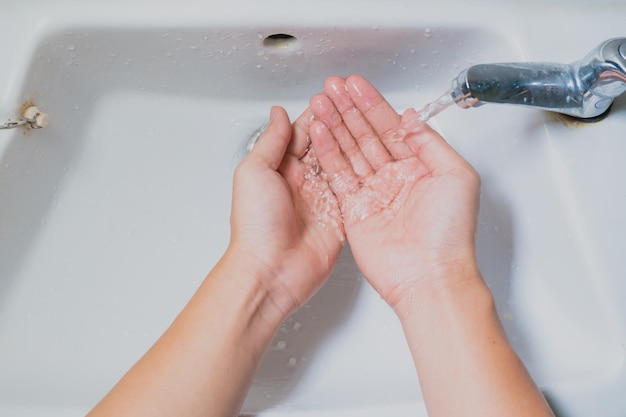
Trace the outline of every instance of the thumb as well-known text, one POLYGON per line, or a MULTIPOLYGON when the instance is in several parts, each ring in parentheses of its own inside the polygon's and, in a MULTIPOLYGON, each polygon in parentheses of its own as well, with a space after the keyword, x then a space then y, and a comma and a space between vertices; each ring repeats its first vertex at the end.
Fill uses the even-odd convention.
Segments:
POLYGON ((288 116, 284 108, 277 106, 273 106, 270 112, 270 124, 261 135, 251 151, 249 156, 253 157, 263 164, 274 170, 277 170, 283 158, 292 135, 292 127, 288 116))
POLYGON ((412 109, 408 109, 402 116, 402 122, 407 125, 412 127, 404 137, 404 141, 408 146, 411 151, 425 166, 432 174, 442 174, 462 167, 471 168, 466 160, 440 135, 425 123, 415 123, 414 120, 417 116, 416 112, 412 109))

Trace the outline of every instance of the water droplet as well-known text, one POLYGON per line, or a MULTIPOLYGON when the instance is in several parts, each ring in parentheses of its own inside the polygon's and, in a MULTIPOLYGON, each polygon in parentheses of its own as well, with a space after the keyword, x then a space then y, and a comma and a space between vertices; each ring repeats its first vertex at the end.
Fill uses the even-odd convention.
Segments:
POLYGON ((501 316, 502 319, 506 321, 512 321, 514 317, 513 316, 511 312, 504 312, 501 316))

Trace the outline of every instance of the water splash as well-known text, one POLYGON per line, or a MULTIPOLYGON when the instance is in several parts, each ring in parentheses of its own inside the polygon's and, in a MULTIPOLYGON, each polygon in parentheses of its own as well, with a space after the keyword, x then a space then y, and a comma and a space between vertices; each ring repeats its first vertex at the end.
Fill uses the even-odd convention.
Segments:
POLYGON ((425 105, 422 109, 417 112, 417 121, 421 123, 426 123, 430 119, 449 107, 455 102, 453 98, 450 90, 448 90, 436 100, 425 105))

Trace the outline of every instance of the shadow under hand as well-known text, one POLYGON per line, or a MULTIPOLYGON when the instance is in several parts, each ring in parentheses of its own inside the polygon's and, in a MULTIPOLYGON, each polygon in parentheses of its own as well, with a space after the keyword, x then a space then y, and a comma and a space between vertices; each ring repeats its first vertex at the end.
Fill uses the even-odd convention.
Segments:
POLYGON ((246 415, 266 410, 286 401, 289 396, 295 389, 311 364, 312 358, 320 344, 347 318, 357 298, 363 280, 349 248, 346 244, 340 255, 337 263, 328 281, 311 300, 286 320, 282 325, 265 355, 246 399, 242 412, 246 415))

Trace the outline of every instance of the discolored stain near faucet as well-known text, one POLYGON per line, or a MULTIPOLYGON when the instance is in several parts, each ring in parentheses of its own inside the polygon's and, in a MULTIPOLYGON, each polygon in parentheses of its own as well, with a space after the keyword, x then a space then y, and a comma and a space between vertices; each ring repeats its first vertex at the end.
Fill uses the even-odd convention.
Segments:
POLYGON ((28 127, 28 129, 22 129, 24 135, 28 135, 30 131, 46 127, 49 121, 49 117, 47 113, 42 112, 37 106, 33 100, 27 98, 19 107, 18 113, 19 115, 18 119, 22 125, 28 127))
POLYGON ((550 112, 549 115, 552 120, 557 121, 570 128, 582 128, 587 126, 592 125, 605 119, 610 113, 613 106, 612 103, 605 112, 597 116, 589 118, 580 118, 564 114, 550 112))
POLYGON ((18 109, 18 113, 19 115, 23 115, 24 113, 29 107, 36 106, 36 104, 33 100, 29 99, 28 99, 21 103, 21 104, 18 109))
POLYGON ((47 126, 48 122, 48 115, 40 111, 36 106, 32 105, 30 101, 22 103, 17 117, 8 119, 8 120, 0 124, 0 129, 4 130, 7 129, 13 129, 25 126, 30 127, 35 129, 47 126))

